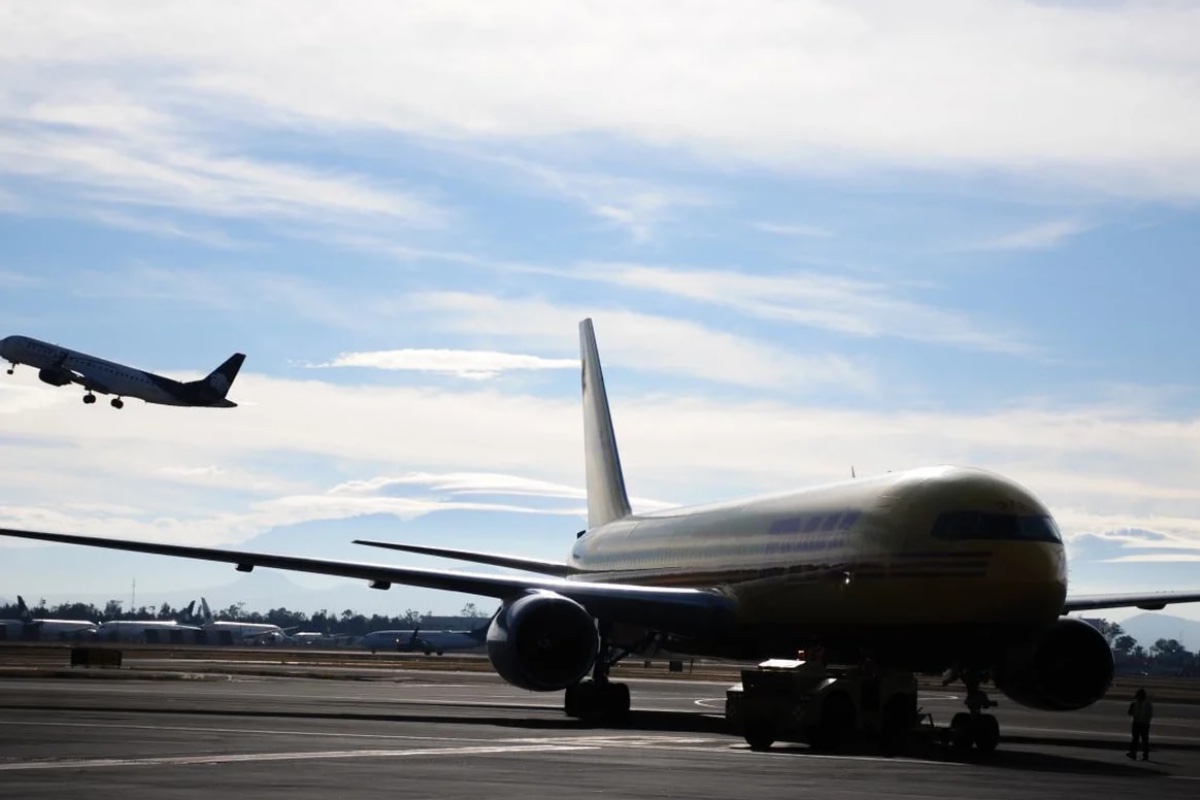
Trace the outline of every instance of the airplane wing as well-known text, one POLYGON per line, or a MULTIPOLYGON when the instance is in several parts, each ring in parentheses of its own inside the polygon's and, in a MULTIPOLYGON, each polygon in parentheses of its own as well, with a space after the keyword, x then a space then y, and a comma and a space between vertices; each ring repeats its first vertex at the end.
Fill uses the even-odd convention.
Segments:
POLYGON ((1160 610, 1169 604, 1200 602, 1200 591, 1175 591, 1102 595, 1087 595, 1072 597, 1068 596, 1064 602, 1063 613, 1087 610, 1130 607, 1135 607, 1147 610, 1160 610))
POLYGON ((652 629, 687 635, 730 621, 736 609, 735 600, 715 590, 652 587, 610 583, 574 581, 559 577, 519 577, 408 568, 387 565, 144 542, 139 541, 0 528, 0 535, 35 540, 236 564, 238 571, 248 572, 257 566, 367 580, 373 588, 386 589, 393 583, 485 596, 506 600, 539 590, 554 592, 575 600, 595 616, 652 629))
POLYGON ((484 564, 562 577, 575 572, 564 563, 517 557, 490 553, 368 540, 354 540, 353 543, 363 545, 484 564))
POLYGON ((84 388, 90 391, 102 394, 112 394, 106 384, 97 377, 94 373, 76 366, 68 367, 64 366, 60 366, 64 374, 69 377, 72 382, 80 385, 84 388))

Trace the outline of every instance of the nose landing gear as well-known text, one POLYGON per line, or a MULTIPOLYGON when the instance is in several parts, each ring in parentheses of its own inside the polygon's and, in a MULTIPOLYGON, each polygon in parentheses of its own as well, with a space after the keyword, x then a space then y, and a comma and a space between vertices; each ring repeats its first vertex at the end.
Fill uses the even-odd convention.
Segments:
MULTIPOLYGON (((989 753, 995 750, 999 742, 1000 732, 998 721, 994 715, 981 712, 985 709, 995 707, 999 704, 992 700, 979 688, 984 676, 980 670, 969 669, 962 671, 961 678, 967 690, 965 702, 969 711, 956 713, 950 722, 951 742, 957 750, 968 750, 973 744, 980 752, 989 753)), ((942 682, 947 686, 953 679, 942 682)))

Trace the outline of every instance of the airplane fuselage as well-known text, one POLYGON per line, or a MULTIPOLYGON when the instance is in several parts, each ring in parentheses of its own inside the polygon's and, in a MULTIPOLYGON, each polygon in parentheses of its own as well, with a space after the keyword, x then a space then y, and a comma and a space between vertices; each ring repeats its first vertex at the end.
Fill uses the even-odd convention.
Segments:
POLYGON ((235 405, 221 397, 213 396, 197 383, 186 383, 26 336, 8 336, 0 341, 0 357, 14 365, 25 364, 38 370, 40 379, 53 385, 79 384, 90 392, 109 395, 119 398, 137 398, 149 403, 178 406, 211 405, 229 407, 235 405))
POLYGON ((691 647, 706 654, 753 658, 784 655, 792 648, 813 644, 836 645, 842 638, 906 661, 944 662, 951 652, 985 651, 1025 637, 1058 619, 1067 590, 1066 558, 1058 531, 1046 507, 1024 488, 998 475, 974 468, 936 467, 894 473, 761 498, 626 517, 586 532, 577 540, 568 562, 577 572, 573 579, 658 586, 713 587, 737 599, 735 631, 723 631, 712 640, 676 643, 672 649, 691 647))

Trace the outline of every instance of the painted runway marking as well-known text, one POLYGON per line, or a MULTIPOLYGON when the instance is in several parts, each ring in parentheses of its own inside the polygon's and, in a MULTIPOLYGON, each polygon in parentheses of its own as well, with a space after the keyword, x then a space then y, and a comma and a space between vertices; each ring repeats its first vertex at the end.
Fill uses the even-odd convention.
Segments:
POLYGON ((357 750, 205 755, 110 759, 70 759, 9 763, 0 763, 0 772, 59 769, 85 769, 142 766, 183 766, 284 761, 303 761, 345 759, 489 755, 497 754, 569 752, 601 749, 597 746, 588 745, 545 744, 539 745, 474 746, 470 747, 372 750, 357 750))
POLYGON ((0 721, 0 725, 40 727, 164 731, 188 733, 205 733, 313 737, 460 742, 490 742, 508 745, 537 745, 560 744, 591 746, 634 747, 687 744, 705 744, 725 740, 713 738, 682 737, 648 734, 624 734, 602 735, 589 734, 546 737, 446 737, 396 734, 381 734, 207 727, 199 726, 173 726, 93 723, 85 722, 0 721))

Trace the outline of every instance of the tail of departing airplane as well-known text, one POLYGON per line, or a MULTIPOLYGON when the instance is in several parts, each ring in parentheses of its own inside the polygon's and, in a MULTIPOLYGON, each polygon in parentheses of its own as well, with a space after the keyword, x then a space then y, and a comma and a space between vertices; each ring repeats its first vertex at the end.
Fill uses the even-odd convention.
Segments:
POLYGON ((593 528, 627 516, 631 513, 623 476, 604 383, 592 322, 589 317, 580 323, 580 335, 585 444, 586 483, 588 511, 588 527, 593 528))
POLYGON ((245 355, 241 353, 235 353, 200 382, 218 399, 224 399, 232 385, 245 359, 245 355))
POLYGON ((22 596, 18 595, 18 607, 20 618, 23 622, 28 623, 33 622, 33 616, 22 596))

